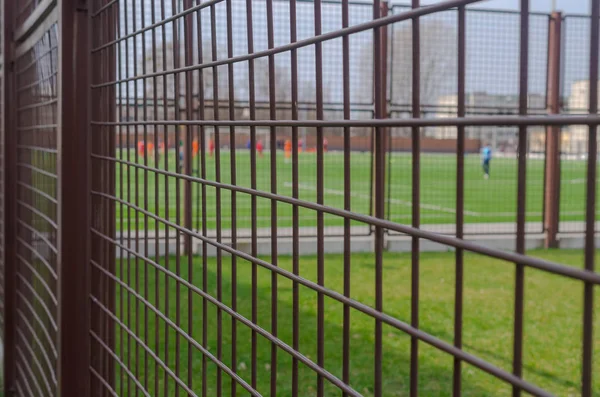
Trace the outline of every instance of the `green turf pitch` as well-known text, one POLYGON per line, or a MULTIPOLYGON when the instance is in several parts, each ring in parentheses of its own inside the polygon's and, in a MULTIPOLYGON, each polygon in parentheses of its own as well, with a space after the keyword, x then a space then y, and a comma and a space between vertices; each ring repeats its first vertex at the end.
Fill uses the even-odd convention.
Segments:
MULTIPOLYGON (((191 375, 191 390, 202 396, 202 354, 187 342, 184 333, 201 343, 206 329, 204 347, 229 368, 234 368, 243 379, 250 382, 252 373, 251 330, 241 322, 237 323, 236 364, 232 365, 232 321, 229 314, 221 312, 221 341, 218 337, 219 323, 216 305, 207 301, 204 322, 202 299, 196 291, 189 294, 185 282, 202 287, 204 269, 201 258, 195 257, 189 264, 186 256, 177 261, 173 258, 159 260, 161 265, 185 279, 181 285, 142 261, 130 260, 117 267, 117 276, 171 320, 171 327, 151 309, 144 310, 144 304, 117 285, 116 309, 125 326, 137 335, 185 384, 191 375), (176 339, 175 325, 183 331, 176 339), (179 365, 175 364, 179 345, 179 365)), ((580 396, 583 310, 583 283, 528 268, 525 275, 523 378, 558 396, 580 396)), ((514 305, 514 264, 466 253, 464 268, 463 346, 466 351, 508 372, 512 372, 514 305)), ((455 253, 422 253, 420 264, 420 329, 450 344, 454 341, 455 253)), ((206 292, 232 308, 232 286, 236 285, 236 311, 246 319, 252 319, 252 264, 242 260, 236 261, 237 278, 233 278, 231 258, 223 258, 220 267, 216 259, 208 258, 206 269, 206 292)), ((350 313, 350 386, 365 396, 373 396, 375 331, 375 320, 353 309, 350 313)), ((150 395, 175 396, 175 383, 135 339, 116 325, 115 346, 124 363, 150 395)), ((411 322, 411 254, 383 253, 383 312, 405 322, 411 322)), ((382 331, 383 396, 409 396, 410 336, 385 324, 382 331)), ((453 358, 424 343, 419 343, 419 395, 433 397, 452 395, 453 358)), ((343 369, 343 305, 330 298, 324 298, 324 368, 340 379, 343 369)), ((317 362, 317 293, 300 285, 298 312, 298 350, 312 361, 317 362)), ((356 254, 351 257, 350 294, 353 299, 373 307, 375 303, 374 254, 356 254)), ((511 396, 509 385, 468 364, 462 364, 462 389, 464 397, 511 396)), ((277 280, 277 329, 280 340, 291 347, 293 341, 294 302, 292 281, 280 276, 277 280)), ((271 321, 272 280, 270 271, 258 266, 256 290, 257 302, 257 324, 268 332, 273 332, 271 321)), ((257 339, 257 390, 264 395, 269 395, 271 375, 275 369, 271 361, 271 342, 259 335, 257 339)), ((276 396, 292 396, 292 360, 289 354, 277 348, 276 396)), ((341 294, 344 290, 344 261, 342 255, 326 255, 324 270, 324 285, 341 294)), ((535 256, 582 268, 583 251, 530 251, 535 256)), ((301 363, 298 373, 300 396, 316 396, 316 374, 301 363)), ((116 365, 116 393, 122 396, 136 396, 134 382, 116 365)), ((298 273, 305 279, 317 282, 316 257, 306 256, 299 259, 298 273)), ((207 358, 206 396, 217 396, 217 366, 207 358)), ((600 391, 600 337, 594 340, 594 364, 593 391, 600 391)), ((292 272, 293 261, 290 257, 279 257, 278 266, 292 272)), ((325 381, 324 396, 340 396, 339 389, 325 381)), ((230 377, 223 373, 223 395, 231 395, 230 377)), ((600 291, 596 288, 596 307, 600 307, 600 291)), ((594 328, 600 330, 600 316, 596 316, 594 328)), ((237 396, 248 396, 238 385, 237 396)), ((181 388, 180 395, 188 395, 181 388)))
MULTIPOLYGON (((492 159, 490 179, 484 180, 479 155, 467 155, 465 161, 465 223, 512 222, 516 220, 517 182, 517 157, 492 159)), ((116 194, 125 201, 175 222, 183 223, 183 203, 184 181, 168 176, 138 168, 137 175, 133 165, 116 165, 116 194)), ((451 154, 436 154, 422 153, 421 158, 421 190, 420 215, 422 224, 454 224, 456 217, 456 156, 451 154)), ((386 218, 395 222, 410 224, 412 219, 412 155, 405 153, 393 153, 387 158, 386 181, 386 218)), ((205 186, 206 214, 202 212, 203 189, 200 183, 192 181, 193 226, 200 229, 204 215, 208 229, 215 229, 220 214, 220 228, 229 229, 232 225, 232 195, 230 190, 205 186)), ((586 160, 563 160, 561 164, 561 189, 560 202, 561 220, 584 220, 586 160)), ((351 211, 363 214, 372 214, 371 153, 351 152, 350 160, 351 211)), ((235 182, 232 178, 232 157, 229 151, 222 151, 218 159, 221 166, 217 175, 217 157, 206 157, 205 175, 208 180, 251 187, 251 164, 249 150, 237 150, 235 157, 235 182)), ((270 193, 274 177, 277 193, 292 197, 292 162, 285 159, 283 152, 277 152, 275 167, 271 167, 270 155, 267 151, 263 157, 258 157, 256 163, 256 188, 270 193)), ((323 168, 324 204, 338 208, 344 208, 344 157, 342 152, 325 153, 323 168)), ((527 164, 526 218, 528 222, 542 221, 544 160, 529 158, 527 164)), ((317 170, 316 153, 299 153, 298 188, 300 199, 317 202, 317 170)), ((123 204, 117 204, 117 231, 144 227, 144 215, 123 204)), ((237 228, 251 228, 251 199, 248 194, 237 193, 237 228)), ((256 201, 257 227, 271 227, 272 201, 259 197, 256 201)), ((292 227, 292 205, 277 203, 276 214, 279 227, 292 227)), ((317 216, 315 211, 299 208, 299 226, 316 226, 317 216)), ((158 159, 158 168, 177 172, 176 153, 170 150, 166 163, 164 155, 158 159)), ((122 151, 121 158, 130 162, 144 164, 144 160, 133 151, 122 151)), ((343 226, 343 218, 325 215, 325 226, 343 226)), ((203 168, 198 156, 193 161, 194 176, 201 177, 203 168)), ((156 167, 155 158, 146 159, 148 167, 156 167)), ((153 218, 147 218, 149 230, 155 229, 153 218)))

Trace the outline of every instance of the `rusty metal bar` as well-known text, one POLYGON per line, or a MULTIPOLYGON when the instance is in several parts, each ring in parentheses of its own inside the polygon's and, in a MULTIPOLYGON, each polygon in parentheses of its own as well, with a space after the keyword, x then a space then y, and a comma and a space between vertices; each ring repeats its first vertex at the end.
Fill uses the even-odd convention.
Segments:
MULTIPOLYGON (((464 236, 464 206, 465 184, 465 130, 464 126, 458 126, 457 131, 457 155, 456 188, 456 237, 461 240, 464 236)), ((457 84, 457 117, 465 117, 465 91, 466 69, 466 15, 465 7, 461 5, 458 9, 457 65, 458 69, 457 84)), ((464 252, 461 248, 457 248, 455 254, 455 295, 454 344, 457 348, 462 349, 463 326, 464 252)), ((460 397, 462 393, 462 362, 455 357, 453 369, 453 397, 460 397)))
MULTIPOLYGON (((584 250, 585 262, 584 267, 586 271, 595 274, 595 230, 596 208, 597 162, 597 125, 591 124, 589 128, 588 147, 588 159, 586 193, 586 212, 585 245, 584 250)), ((585 282, 584 289, 584 302, 582 350, 582 366, 581 391, 582 397, 591 397, 593 393, 593 362, 594 336, 593 332, 594 324, 594 285, 585 282)), ((589 114, 598 114, 598 83, 599 49, 600 40, 599 36, 600 2, 591 0, 590 43, 589 74, 588 88, 589 98, 589 114)))
MULTIPOLYGON (((299 198, 299 157, 298 153, 299 149, 298 127, 292 127, 292 197, 299 198)), ((298 54, 296 49, 291 50, 291 83, 292 119, 298 120, 298 54)), ((297 351, 299 348, 300 329, 299 316, 300 305, 299 288, 299 283, 293 282, 293 300, 292 304, 293 318, 293 323, 292 348, 297 351)), ((292 249, 293 253, 293 261, 292 270, 294 274, 299 276, 299 207, 295 205, 292 207, 293 229, 293 245, 292 249)), ((297 41, 297 0, 290 0, 290 42, 297 41)), ((299 378, 298 361, 295 357, 292 362, 292 396, 299 396, 299 378)), ((345 384, 349 383, 344 380, 345 384)))
MULTIPOLYGON (((545 248, 558 248, 557 236, 559 229, 560 166, 561 126, 546 127, 545 181, 544 188, 544 210, 545 248)), ((548 57, 547 96, 548 114, 560 114, 560 108, 561 44, 562 39, 561 28, 563 15, 559 12, 553 12, 549 19, 548 38, 548 57)))
POLYGON ((14 46, 12 40, 15 2, 1 1, 2 11, 2 48, 3 52, 2 79, 2 106, 3 174, 3 210, 4 278, 3 345, 4 349, 3 382, 4 395, 11 396, 16 392, 16 352, 15 348, 16 336, 16 268, 17 264, 16 251, 16 236, 17 232, 16 215, 16 196, 13 192, 18 191, 16 182, 17 176, 16 135, 14 129, 14 111, 16 104, 8 99, 15 93, 14 66, 13 56, 14 46))
POLYGON ((589 125, 600 123, 600 115, 566 115, 562 114, 542 116, 537 115, 519 116, 472 116, 461 118, 424 118, 420 119, 416 117, 406 118, 392 118, 380 120, 362 120, 358 119, 346 120, 342 119, 320 120, 286 120, 282 119, 276 120, 236 120, 232 121, 222 120, 198 120, 194 121, 180 120, 145 121, 131 122, 92 122, 92 125, 116 125, 120 126, 137 125, 185 125, 192 124, 202 126, 215 126, 284 127, 308 127, 312 128, 319 127, 412 127, 461 126, 545 126, 589 125))
MULTIPOLYGON (((351 131, 350 127, 345 127, 343 132, 344 134, 344 210, 351 211, 351 131)), ((344 119, 350 119, 351 115, 350 110, 350 62, 349 37, 345 35, 342 39, 343 75, 343 89, 344 119)), ((350 339, 351 309, 348 305, 344 305, 343 320, 343 370, 342 379, 346 384, 350 384, 350 364, 351 356, 350 339)), ((344 218, 344 296, 349 298, 351 291, 351 223, 349 219, 344 218)), ((342 28, 348 27, 349 23, 349 0, 342 0, 342 28)), ((347 397, 347 394, 343 393, 343 397, 347 397)), ((293 197, 297 198, 297 194, 293 197)))
MULTIPOLYGON (((420 228, 420 127, 416 123, 412 128, 412 228, 420 228)), ((415 17, 412 22, 412 118, 419 119, 421 115, 420 80, 420 28, 419 19, 415 17)), ((418 328, 419 324, 419 286, 420 282, 419 278, 420 268, 419 262, 420 252, 420 243, 419 238, 413 235, 411 250, 412 254, 411 267, 411 326, 418 328)), ((411 341, 410 386, 410 397, 418 397, 418 374, 419 366, 418 339, 413 337, 411 341)), ((419 9, 420 5, 419 0, 412 0, 412 9, 419 9)))
MULTIPOLYGON (((374 77, 375 118, 382 119, 387 118, 386 103, 386 89, 385 80, 387 56, 387 27, 385 26, 374 28, 373 42, 374 54, 374 65, 373 69, 374 77)), ((374 161, 375 181, 374 199, 375 218, 385 219, 385 167, 386 143, 385 128, 377 127, 374 131, 374 161)), ((374 287, 376 292, 375 299, 375 309, 383 312, 383 266, 384 236, 384 229, 380 227, 375 227, 375 283, 374 287)), ((375 324, 374 373, 374 395, 378 397, 383 395, 382 378, 383 345, 382 322, 376 319, 375 324)), ((388 10, 387 3, 375 0, 373 4, 373 19, 386 18, 388 10)))
POLYGON ((89 395, 90 342, 88 333, 90 320, 88 299, 90 284, 88 266, 81 265, 89 263, 90 255, 90 245, 89 234, 81 232, 90 228, 90 158, 88 134, 89 123, 90 67, 88 9, 86 0, 61 0, 59 4, 59 28, 60 32, 59 57, 59 115, 58 145, 59 185, 58 286, 58 321, 59 327, 58 386, 59 394, 66 397, 89 395))
MULTIPOLYGON (((324 204, 324 135, 323 126, 318 126, 316 132, 316 148, 317 152, 316 167, 316 202, 320 204, 324 204)), ((316 119, 319 120, 324 120, 323 101, 323 75, 322 42, 316 42, 315 48, 316 119)), ((325 357, 325 320, 324 316, 325 308, 325 303, 323 294, 318 293, 317 298, 317 363, 320 367, 324 367, 325 357)), ((317 283, 322 286, 325 282, 324 235, 324 213, 317 210, 317 283)), ((314 5, 314 34, 317 38, 322 32, 322 5, 321 0, 315 0, 314 5)), ((319 373, 317 376, 317 396, 322 397, 324 394, 324 379, 319 373)))
MULTIPOLYGON (((525 254, 526 190, 527 142, 527 133, 526 126, 520 126, 518 134, 517 196, 516 253, 525 254)), ((522 370, 524 300, 525 267, 517 262, 515 274, 514 328, 513 333, 513 374, 518 377, 522 377, 522 370)), ((528 115, 528 88, 529 12, 529 0, 521 0, 520 29, 520 51, 519 74, 519 115, 528 115)), ((522 389, 513 384, 513 397, 520 397, 522 389)))

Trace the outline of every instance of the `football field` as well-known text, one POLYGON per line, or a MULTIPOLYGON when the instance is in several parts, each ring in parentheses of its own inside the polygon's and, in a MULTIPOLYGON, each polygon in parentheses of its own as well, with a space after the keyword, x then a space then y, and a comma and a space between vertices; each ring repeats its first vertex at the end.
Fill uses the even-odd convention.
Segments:
MULTIPOLYGON (((517 183, 517 156, 492 159, 490 179, 484 179, 479 155, 473 154, 465 157, 465 193, 464 214, 466 223, 508 223, 516 221, 517 183)), ((116 167, 116 193, 122 200, 183 225, 184 201, 184 181, 145 169, 122 163, 116 167)), ((438 154, 422 153, 420 166, 421 184, 420 212, 422 224, 453 224, 456 218, 456 156, 452 154, 438 154)), ((412 207, 412 157, 410 153, 391 153, 387 159, 386 180, 386 219, 403 224, 410 224, 412 207)), ((207 229, 230 229, 232 225, 232 194, 229 189, 203 185, 198 179, 191 182, 193 228, 200 229, 205 217, 207 229), (202 199, 206 200, 205 214, 202 211, 202 199)), ((237 150, 234 163, 230 151, 221 151, 219 158, 207 156, 204 168, 199 156, 193 158, 193 177, 251 188, 252 171, 249 150, 237 150), (235 165, 235 175, 231 174, 235 165)), ((586 160, 562 160, 561 168, 560 221, 582 221, 584 217, 586 160)), ((363 214, 372 214, 373 202, 371 153, 352 152, 350 156, 350 188, 351 210, 363 214)), ((277 194, 291 196, 293 187, 292 162, 278 151, 276 165, 271 167, 270 153, 266 152, 263 157, 256 156, 256 186, 258 190, 271 192, 274 177, 277 194)), ((344 156, 342 152, 329 152, 324 154, 323 177, 325 205, 340 208, 344 207, 344 156)), ((527 158, 526 218, 528 222, 542 222, 544 177, 544 159, 527 158)), ((317 162, 315 153, 299 153, 298 192, 300 199, 312 202, 317 202, 317 162)), ((150 231, 155 228, 154 221, 124 204, 117 203, 117 230, 143 229, 146 221, 150 231)), ((133 150, 124 151, 119 154, 126 162, 144 164, 148 167, 177 172, 176 152, 171 151, 157 159, 150 157, 145 160, 133 150)), ((236 228, 247 229, 251 228, 252 211, 251 196, 237 192, 236 197, 236 228)), ((271 226, 272 203, 270 199, 256 198, 256 219, 258 228, 267 228, 271 226)), ((292 205, 277 202, 276 215, 279 227, 292 227, 292 205)), ((299 208, 299 227, 315 227, 317 220, 316 211, 299 208)), ((343 226, 343 218, 325 214, 325 226, 343 226)))

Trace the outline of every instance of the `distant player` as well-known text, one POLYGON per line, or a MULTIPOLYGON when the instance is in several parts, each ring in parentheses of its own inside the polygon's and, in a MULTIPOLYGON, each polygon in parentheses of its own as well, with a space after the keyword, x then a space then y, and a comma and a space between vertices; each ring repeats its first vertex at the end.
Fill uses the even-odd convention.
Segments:
POLYGON ((492 157, 492 152, 491 147, 487 143, 482 150, 482 166, 484 174, 484 179, 489 179, 490 171, 490 164, 492 157))
POLYGON ((323 148, 324 152, 327 152, 328 150, 328 142, 327 138, 324 138, 323 143, 323 148))
POLYGON ((209 143, 209 156, 212 157, 215 149, 215 144, 212 138, 211 140, 210 138, 209 143))
POLYGON ((284 149, 285 159, 287 163, 291 157, 292 151, 292 144, 290 140, 286 140, 284 145, 284 149))
POLYGON ((147 153, 148 153, 150 157, 154 157, 154 148, 155 150, 154 143, 151 141, 149 141, 147 145, 147 153))
POLYGON ((192 145, 192 153, 194 158, 198 155, 199 149, 199 144, 197 140, 193 140, 192 145))
POLYGON ((263 157, 263 150, 264 148, 262 140, 259 140, 257 144, 256 145, 256 149, 260 157, 263 157))
POLYGON ((180 140, 179 143, 179 162, 180 170, 183 170, 184 166, 184 154, 183 141, 180 140))
POLYGON ((138 149, 138 152, 139 156, 143 157, 145 153, 145 145, 144 141, 140 140, 137 145, 138 149))

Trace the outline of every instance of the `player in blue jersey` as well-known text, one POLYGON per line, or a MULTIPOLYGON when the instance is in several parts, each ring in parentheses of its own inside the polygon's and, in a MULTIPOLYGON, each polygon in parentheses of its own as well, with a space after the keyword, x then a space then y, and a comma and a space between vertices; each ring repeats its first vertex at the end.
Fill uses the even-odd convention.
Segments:
POLYGON ((490 164, 492 157, 492 152, 491 148, 489 144, 487 144, 483 147, 482 152, 482 165, 485 179, 489 179, 490 171, 490 164))

